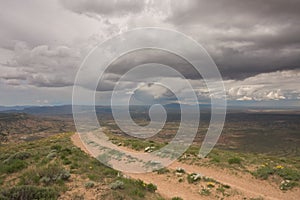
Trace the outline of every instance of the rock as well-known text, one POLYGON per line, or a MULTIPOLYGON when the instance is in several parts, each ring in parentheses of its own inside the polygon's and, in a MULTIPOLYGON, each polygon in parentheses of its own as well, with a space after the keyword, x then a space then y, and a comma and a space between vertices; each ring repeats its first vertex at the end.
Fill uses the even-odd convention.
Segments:
POLYGON ((184 174, 182 173, 176 172, 175 175, 178 177, 180 177, 184 174))
POLYGON ((145 152, 149 152, 151 150, 151 146, 150 148, 149 146, 145 148, 144 151, 145 152))
POLYGON ((202 175, 198 173, 193 176, 194 181, 198 180, 202 178, 202 175))
POLYGON ((185 173, 185 170, 184 169, 179 167, 179 168, 176 169, 176 172, 181 173, 185 173))

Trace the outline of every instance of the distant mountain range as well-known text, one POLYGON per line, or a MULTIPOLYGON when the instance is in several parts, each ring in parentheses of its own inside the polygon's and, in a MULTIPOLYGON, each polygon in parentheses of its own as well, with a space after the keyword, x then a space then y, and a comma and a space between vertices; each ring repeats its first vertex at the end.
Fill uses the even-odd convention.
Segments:
POLYGON ((22 110, 26 108, 30 107, 32 106, 0 106, 0 113, 1 111, 16 110, 22 110))
MULTIPOLYGON (((68 116, 72 115, 72 105, 61 105, 57 106, 0 106, 0 112, 9 113, 24 113, 36 115, 40 115, 55 116, 59 115, 61 116, 65 115, 68 116)), ((300 113, 300 108, 291 107, 289 108, 281 108, 274 106, 264 107, 252 105, 247 107, 239 105, 227 105, 227 113, 234 112, 277 112, 300 113)), ((179 112, 181 107, 190 110, 194 110, 198 108, 198 105, 194 105, 171 103, 173 104, 167 104, 163 107, 169 112, 174 113, 179 112)), ((133 105, 129 107, 132 112, 139 113, 147 112, 151 105, 133 105)), ((111 113, 111 106, 96 106, 95 108, 97 113, 100 114, 111 113)), ((209 112, 211 108, 211 104, 199 104, 200 112, 209 112)), ((94 109, 94 106, 83 105, 79 105, 75 107, 79 111, 85 111, 94 109)), ((122 110, 126 108, 125 106, 118 106, 115 108, 122 110)))

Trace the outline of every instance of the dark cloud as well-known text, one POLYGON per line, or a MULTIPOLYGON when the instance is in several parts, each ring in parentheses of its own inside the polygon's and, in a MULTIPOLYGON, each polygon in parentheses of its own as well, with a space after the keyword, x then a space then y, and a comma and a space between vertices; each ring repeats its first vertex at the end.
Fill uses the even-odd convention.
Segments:
POLYGON ((188 0, 178 1, 172 0, 171 3, 172 14, 169 18, 170 21, 178 25, 204 23, 223 27, 221 28, 240 27, 248 28, 247 27, 259 24, 271 25, 294 23, 298 21, 296 19, 300 16, 299 10, 300 2, 297 0, 263 0, 242 1, 238 0, 221 0, 217 1, 203 0, 188 0))
POLYGON ((80 14, 87 14, 85 15, 94 14, 102 15, 115 16, 119 16, 132 13, 136 13, 140 12, 144 9, 145 5, 145 1, 143 0, 120 0, 106 1, 96 0, 92 1, 86 0, 61 0, 61 1, 65 8, 66 8, 80 14))
POLYGON ((221 48, 222 54, 216 56, 212 55, 223 76, 224 79, 242 79, 256 75, 262 73, 275 72, 273 71, 283 70, 300 69, 300 52, 298 51, 286 53, 287 49, 280 50, 272 49, 264 49, 253 51, 239 51, 235 49, 231 48, 225 48, 221 48))
MULTIPOLYGON (((197 71, 190 63, 180 56, 164 50, 155 49, 151 49, 147 48, 149 49, 144 49, 133 51, 121 56, 110 65, 106 71, 106 73, 120 74, 124 74, 134 67, 145 64, 150 63, 157 63, 169 66, 176 70, 184 76, 189 79, 198 79, 201 77, 197 71)), ((149 75, 145 74, 139 74, 139 79, 143 79, 149 75)))
POLYGON ((257 0, 250 1, 230 0, 213 1, 205 0, 188 0, 186 1, 172 1, 171 6, 172 14, 168 17, 167 22, 174 24, 180 30, 184 30, 197 38, 207 49, 216 62, 222 74, 226 78, 241 79, 261 73, 270 72, 279 70, 300 69, 300 14, 299 9, 300 5, 300 1, 296 0, 289 0, 285 1, 277 0, 269 0, 265 1, 257 0))
MULTIPOLYGON (((225 47, 220 47, 221 54, 217 55, 212 54, 213 59, 216 63, 224 79, 242 79, 262 73, 272 72, 274 71, 295 69, 299 68, 300 58, 298 51, 289 50, 288 53, 286 48, 281 50, 265 49, 257 50, 246 53, 233 48, 225 47)), ((107 70, 106 73, 116 74, 120 75, 124 74, 131 69, 136 66, 148 63, 160 63, 172 67, 188 79, 201 79, 201 76, 190 63, 181 57, 172 53, 166 51, 154 49, 142 49, 144 50, 133 51, 122 56, 112 63, 107 70)), ((139 74, 140 79, 147 76, 147 74, 139 74)), ((110 81, 116 81, 115 79, 110 81)))

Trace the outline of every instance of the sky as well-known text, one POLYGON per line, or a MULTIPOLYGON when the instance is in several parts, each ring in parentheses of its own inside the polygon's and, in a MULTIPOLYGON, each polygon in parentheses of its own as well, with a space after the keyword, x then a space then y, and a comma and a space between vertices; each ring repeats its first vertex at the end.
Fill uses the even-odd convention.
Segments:
MULTIPOLYGON (((183 0, 179 1, 167 0, 163 1, 153 0, 50 0, 29 0, 25 3, 20 0, 13 0, 7 1, 1 0, 0 19, 0 105, 51 105, 70 104, 72 100, 72 91, 76 74, 81 64, 90 51, 98 44, 117 35, 136 28, 147 27, 159 27, 175 30, 185 34, 203 46, 215 62, 222 76, 227 100, 233 104, 293 107, 300 106, 300 21, 300 0, 253 0, 249 1, 235 0, 183 0)), ((199 103, 208 101, 213 95, 209 93, 202 79, 188 62, 170 53, 157 50, 142 50, 130 53, 115 60, 104 74, 103 81, 97 88, 96 102, 100 104, 106 104, 116 83, 121 77, 124 72, 133 66, 153 61, 171 66, 183 74, 193 87, 198 97, 199 103)), ((175 93, 188 94, 187 88, 179 87, 184 80, 179 77, 165 76, 160 78, 178 85, 178 91, 172 91, 158 84, 149 83, 143 78, 123 82, 120 92, 126 94, 132 93, 137 102, 168 103, 176 102, 175 93), (135 88, 134 92, 128 89, 135 88)), ((88 84, 80 86, 85 93, 93 92, 88 84)), ((89 104, 91 100, 85 99, 84 94, 80 100, 81 104, 89 104)), ((187 95, 183 103, 191 103, 187 95)), ((120 104, 125 102, 120 97, 120 104)))

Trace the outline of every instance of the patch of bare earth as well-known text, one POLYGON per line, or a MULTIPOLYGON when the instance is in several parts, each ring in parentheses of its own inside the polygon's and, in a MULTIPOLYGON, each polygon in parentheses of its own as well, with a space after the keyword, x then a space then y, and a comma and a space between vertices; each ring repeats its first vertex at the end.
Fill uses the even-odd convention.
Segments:
MULTIPOLYGON (((176 161, 167 167, 172 171, 165 174, 149 173, 139 174, 125 173, 126 176, 136 179, 140 179, 147 183, 152 183, 157 185, 159 194, 168 199, 178 196, 186 200, 209 199, 243 199, 258 198, 260 197, 264 199, 279 200, 285 199, 290 200, 298 200, 300 196, 300 191, 298 187, 290 191, 284 192, 279 189, 278 186, 267 181, 257 179, 248 173, 237 172, 233 173, 228 169, 221 169, 214 167, 199 166, 186 164, 176 161), (203 175, 214 179, 223 184, 229 185, 230 189, 226 190, 225 194, 217 192, 212 192, 209 196, 201 195, 201 190, 206 187, 205 183, 193 184, 189 184, 186 179, 186 176, 173 173, 178 168, 183 168, 188 173, 199 173, 203 175), (180 177, 184 181, 179 182, 180 177)), ((73 143, 87 153, 89 153, 81 141, 79 135, 75 133, 72 137, 73 143)), ((215 189, 211 191, 216 191, 215 189)))

